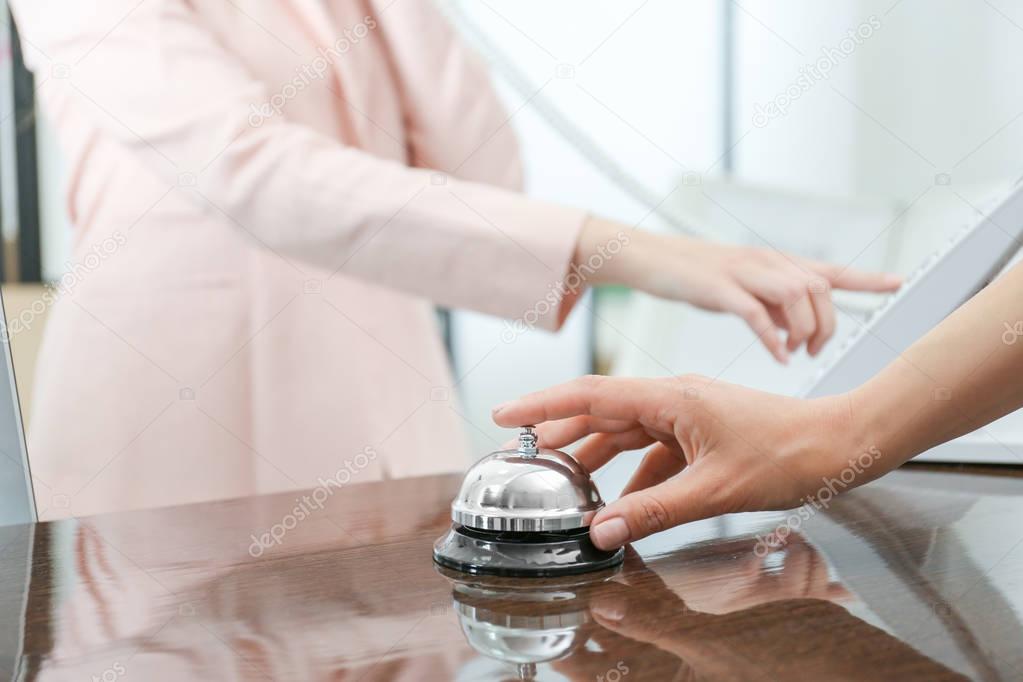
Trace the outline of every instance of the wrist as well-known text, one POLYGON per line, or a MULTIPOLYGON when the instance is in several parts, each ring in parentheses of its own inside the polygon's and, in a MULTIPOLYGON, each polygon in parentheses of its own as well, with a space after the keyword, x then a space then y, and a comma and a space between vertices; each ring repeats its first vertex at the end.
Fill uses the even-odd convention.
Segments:
POLYGON ((870 481, 898 467, 915 454, 906 439, 904 411, 907 405, 899 403, 898 393, 889 390, 882 376, 875 378, 841 396, 848 412, 848 431, 851 443, 861 451, 874 452, 876 462, 869 476, 870 481))
POLYGON ((798 472, 806 488, 801 492, 813 498, 823 494, 832 495, 847 491, 880 477, 898 465, 878 443, 873 424, 862 408, 859 396, 852 392, 806 400, 805 418, 798 420, 790 437, 791 444, 798 457, 798 461, 793 462, 793 471, 798 472), (827 488, 829 493, 822 493, 822 488, 827 488))
POLYGON ((632 288, 641 288, 641 269, 635 265, 643 259, 635 254, 643 251, 649 233, 612 221, 592 216, 583 224, 573 257, 572 268, 591 285, 611 284, 622 285, 632 288))

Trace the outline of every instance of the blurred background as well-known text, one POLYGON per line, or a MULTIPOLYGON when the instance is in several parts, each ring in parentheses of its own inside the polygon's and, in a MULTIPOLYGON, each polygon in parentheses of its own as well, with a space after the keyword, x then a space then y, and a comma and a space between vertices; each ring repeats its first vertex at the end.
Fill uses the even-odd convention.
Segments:
MULTIPOLYGON (((1023 3, 1013 0, 835 0, 829 3, 710 0, 682 3, 665 0, 562 0, 556 3, 503 0, 443 0, 441 4, 461 33, 489 63, 523 149, 529 193, 655 230, 676 230, 729 242, 772 247, 871 270, 912 271, 1023 172, 1023 89, 1016 87, 1023 64, 1023 3)), ((742 323, 622 290, 593 291, 558 337, 531 330, 508 341, 504 321, 461 311, 443 312, 473 448, 481 456, 507 437, 488 418, 492 404, 588 372, 649 376, 696 372, 783 393, 797 393, 841 346, 840 340, 879 300, 870 296, 839 296, 838 335, 817 360, 798 355, 788 369, 777 366, 742 323)), ((0 214, 2 218, 2 275, 8 319, 25 315, 31 322, 12 341, 24 417, 29 423, 36 352, 46 323, 43 283, 58 280, 69 266, 71 226, 62 203, 64 165, 50 125, 35 107, 36 82, 24 69, 11 23, 5 20, 0 43, 0 214)), ((990 429, 1013 450, 1023 437, 1010 418, 990 429)))
MULTIPOLYGON (((675 3, 666 1, 525 3, 488 1, 447 4, 459 27, 491 63, 524 146, 530 193, 571 202, 650 229, 690 231, 724 241, 777 248, 866 269, 910 273, 1023 172, 1023 90, 1009 86, 1023 67, 1023 2, 958 0, 844 0, 829 3, 764 1, 675 3), (636 184, 646 193, 627 191, 636 184)), ((836 296, 840 310, 836 338, 816 360, 801 353, 787 369, 774 363, 741 322, 631 292, 601 290, 590 310, 578 308, 571 331, 557 339, 538 332, 513 344, 497 343, 501 322, 456 312, 452 328, 455 363, 464 369, 479 364, 465 382, 466 403, 477 424, 488 425, 487 410, 499 400, 593 369, 603 373, 651 376, 696 372, 777 392, 798 393, 841 347, 841 340, 878 301, 870 296, 836 296)), ((987 430, 1018 454, 1023 437, 1010 419, 987 430)))

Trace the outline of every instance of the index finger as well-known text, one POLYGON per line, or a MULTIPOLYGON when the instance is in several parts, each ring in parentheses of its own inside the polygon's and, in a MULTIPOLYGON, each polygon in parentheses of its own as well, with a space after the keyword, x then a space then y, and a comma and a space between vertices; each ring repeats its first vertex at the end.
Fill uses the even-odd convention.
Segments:
POLYGON ((583 415, 619 420, 638 421, 671 432, 671 425, 653 423, 651 419, 664 412, 658 409, 679 397, 678 389, 672 387, 663 379, 642 379, 596 376, 585 376, 514 400, 494 408, 491 416, 499 426, 512 427, 583 415))
POLYGON ((880 292, 894 291, 901 285, 902 279, 899 275, 888 273, 873 273, 819 261, 807 260, 806 265, 813 271, 827 279, 834 288, 857 291, 880 292))

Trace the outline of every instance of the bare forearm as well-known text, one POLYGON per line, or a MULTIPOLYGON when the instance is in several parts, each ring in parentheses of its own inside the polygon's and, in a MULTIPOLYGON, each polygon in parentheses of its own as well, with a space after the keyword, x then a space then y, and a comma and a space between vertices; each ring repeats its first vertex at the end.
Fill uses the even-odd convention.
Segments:
POLYGON ((641 264, 644 259, 627 252, 648 251, 647 243, 652 235, 646 232, 609 220, 591 216, 584 225, 574 252, 573 266, 585 275, 590 285, 615 284, 623 285, 635 288, 641 288, 642 274, 641 264))
POLYGON ((861 440, 878 448, 883 454, 888 469, 934 446, 974 430, 1023 405, 1023 340, 1005 332, 1023 318, 1023 266, 1019 265, 982 291, 915 344, 868 383, 850 394, 852 416, 861 440))

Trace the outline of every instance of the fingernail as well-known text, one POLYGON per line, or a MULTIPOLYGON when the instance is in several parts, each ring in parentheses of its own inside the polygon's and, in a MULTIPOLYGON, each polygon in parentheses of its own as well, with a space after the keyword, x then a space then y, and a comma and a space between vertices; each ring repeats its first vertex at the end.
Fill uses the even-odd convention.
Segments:
POLYGON ((616 517, 600 523, 591 529, 590 534, 592 540, 597 547, 604 550, 612 550, 622 546, 629 538, 630 532, 628 526, 622 517, 616 517))
POLYGON ((506 408, 508 405, 507 401, 506 403, 499 404, 499 405, 493 408, 492 409, 492 415, 496 415, 506 408))
POLYGON ((889 274, 885 276, 885 280, 886 285, 891 286, 897 286, 901 285, 902 281, 902 277, 898 275, 894 274, 889 274))

